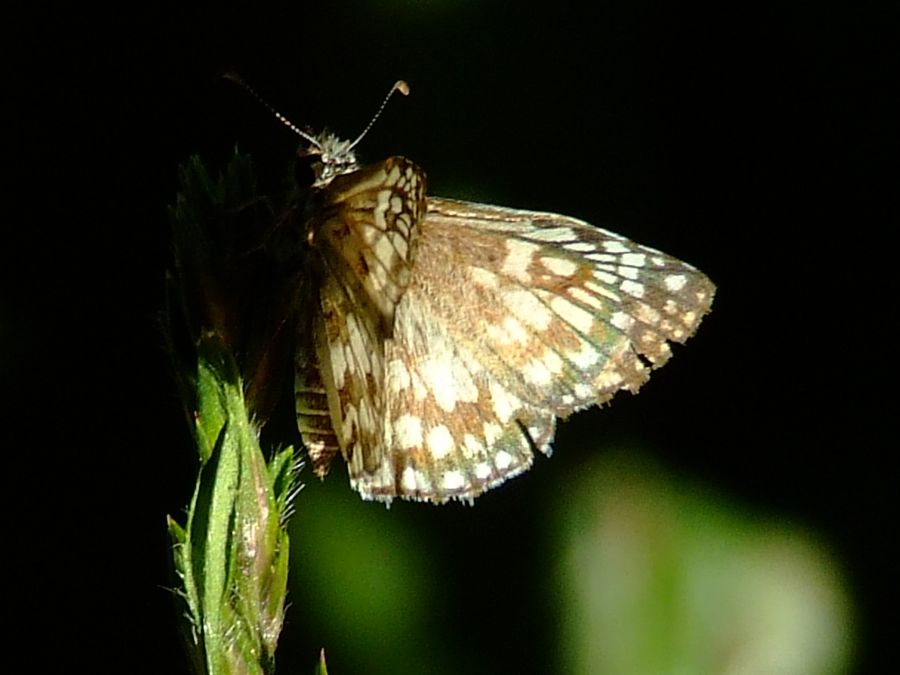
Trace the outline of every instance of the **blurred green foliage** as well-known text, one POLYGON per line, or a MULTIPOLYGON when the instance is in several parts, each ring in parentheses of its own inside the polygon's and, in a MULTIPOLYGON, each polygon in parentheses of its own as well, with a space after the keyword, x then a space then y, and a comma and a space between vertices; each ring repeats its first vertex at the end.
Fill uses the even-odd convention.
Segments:
POLYGON ((439 509, 400 504, 389 510, 357 500, 339 475, 307 487, 303 511, 292 523, 294 541, 302 542, 293 555, 292 582, 299 621, 327 644, 332 670, 339 659, 348 672, 386 673, 517 672, 501 669, 504 649, 512 665, 530 645, 503 642, 504 629, 491 621, 534 625, 550 644, 560 672, 602 674, 758 673, 823 674, 847 672, 855 649, 853 611, 839 566, 825 546, 799 524, 743 507, 703 485, 672 473, 632 453, 604 454, 561 480, 566 489, 548 489, 544 517, 532 522, 512 509, 499 517, 494 511, 515 502, 522 486, 513 481, 471 508, 453 505, 439 509), (428 522, 479 521, 479 508, 486 518, 508 523, 482 555, 479 565, 453 577, 455 561, 441 560, 442 551, 475 546, 464 525, 456 530, 459 540, 436 542, 429 533, 428 522), (483 605, 470 607, 471 626, 462 625, 458 604, 468 583, 495 574, 497 592, 483 598, 483 605), (500 590, 533 565, 538 582, 511 597, 500 590), (497 636, 500 668, 479 652, 484 634, 497 636), (516 540, 533 538, 536 543, 526 548, 527 561, 516 540), (508 569, 509 579, 497 574, 508 569))

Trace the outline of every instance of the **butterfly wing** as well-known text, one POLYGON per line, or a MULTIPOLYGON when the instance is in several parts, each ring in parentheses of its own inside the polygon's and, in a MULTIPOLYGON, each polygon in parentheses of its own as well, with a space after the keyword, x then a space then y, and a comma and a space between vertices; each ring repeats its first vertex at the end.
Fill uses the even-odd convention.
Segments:
POLYGON ((312 334, 314 347, 299 357, 296 381, 296 402, 300 430, 317 475, 324 476, 338 447, 354 473, 373 473, 383 466, 384 412, 384 346, 393 326, 395 309, 410 280, 419 222, 425 210, 424 175, 414 164, 397 156, 355 172, 338 176, 317 193, 312 216, 307 223, 308 240, 318 254, 318 307, 313 308, 312 334))
POLYGON ((370 489, 370 496, 387 498, 394 495, 442 502, 450 498, 469 499, 530 467, 534 448, 549 454, 556 417, 608 400, 620 389, 635 391, 647 379, 651 367, 661 366, 671 355, 668 341, 684 342, 694 331, 711 304, 715 288, 705 276, 690 265, 573 218, 430 197, 410 283, 397 309, 392 339, 386 344, 386 440, 396 481, 384 491, 370 489))
MULTIPOLYGON (((707 277, 692 266, 663 253, 577 219, 556 214, 520 210, 446 199, 429 199, 424 258, 434 257, 433 248, 456 246, 464 277, 458 280, 486 319, 480 340, 471 340, 473 349, 493 343, 492 334, 514 347, 502 350, 508 369, 519 373, 517 395, 564 416, 577 409, 607 400, 620 389, 636 391, 649 375, 647 366, 660 367, 672 356, 668 341, 683 343, 696 331, 701 319, 709 310, 716 290, 707 277), (507 325, 507 336, 496 327, 507 325)), ((417 282, 430 267, 422 263, 416 270, 417 282)))
POLYGON ((682 342, 692 335, 713 300, 714 286, 702 273, 685 263, 574 218, 436 198, 424 202, 424 174, 408 161, 396 157, 366 171, 338 177, 329 187, 321 219, 310 229, 325 261, 314 358, 307 363, 309 391, 319 385, 318 429, 322 430, 324 398, 337 444, 308 431, 304 436, 320 476, 338 444, 348 462, 351 484, 364 498, 385 500, 400 497, 442 502, 452 498, 469 500, 530 466, 535 449, 550 454, 556 418, 607 400, 621 389, 634 391, 671 356, 669 341, 682 342))

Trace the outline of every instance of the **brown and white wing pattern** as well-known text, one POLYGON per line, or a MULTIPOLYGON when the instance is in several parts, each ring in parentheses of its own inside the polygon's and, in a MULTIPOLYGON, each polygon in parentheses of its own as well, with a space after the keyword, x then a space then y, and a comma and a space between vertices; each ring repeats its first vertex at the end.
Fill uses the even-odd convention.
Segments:
MULTIPOLYGON (((336 451, 340 448, 353 474, 372 475, 384 464, 384 348, 392 330, 396 306, 409 284, 419 225, 425 213, 424 178, 419 169, 406 159, 393 157, 377 165, 335 177, 318 195, 313 215, 307 224, 307 238, 317 257, 318 302, 311 309, 312 346, 298 355, 296 386, 296 404, 300 431, 317 475, 324 476, 336 451)), ((305 346, 310 336, 302 336, 305 346)))
POLYGON ((435 198, 423 202, 424 174, 405 159, 393 158, 371 169, 338 177, 326 189, 333 208, 311 231, 325 262, 316 332, 317 350, 298 371, 298 407, 303 435, 320 475, 338 446, 348 462, 351 484, 364 498, 388 501, 396 497, 442 502, 452 499, 468 500, 530 467, 535 449, 550 454, 556 418, 610 399, 619 389, 634 391, 671 356, 669 342, 683 342, 692 335, 713 301, 714 286, 701 272, 686 263, 571 217, 435 198))

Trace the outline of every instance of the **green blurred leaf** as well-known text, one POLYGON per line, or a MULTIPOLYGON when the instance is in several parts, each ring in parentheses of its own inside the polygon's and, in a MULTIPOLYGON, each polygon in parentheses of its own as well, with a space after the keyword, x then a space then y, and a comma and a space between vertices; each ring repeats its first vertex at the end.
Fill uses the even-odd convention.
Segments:
POLYGON ((679 675, 683 673, 790 673, 794 675, 834 675, 848 671, 853 647, 852 612, 845 586, 832 555, 798 526, 761 517, 656 466, 643 463, 631 452, 579 467, 566 509, 559 514, 559 545, 563 553, 559 576, 565 672, 634 675, 679 675))

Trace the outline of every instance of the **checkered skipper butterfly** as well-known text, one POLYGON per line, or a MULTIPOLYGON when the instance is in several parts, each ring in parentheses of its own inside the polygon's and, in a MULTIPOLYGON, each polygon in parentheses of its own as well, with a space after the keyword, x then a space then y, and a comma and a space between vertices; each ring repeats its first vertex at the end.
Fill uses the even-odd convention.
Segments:
MULTIPOLYGON (((301 434, 316 473, 323 478, 338 451, 348 463, 351 485, 365 498, 388 502, 397 497, 442 503, 451 499, 469 500, 529 468, 536 449, 549 456, 557 418, 606 401, 620 390, 636 391, 671 355, 669 342, 685 342, 711 307, 715 288, 706 276, 688 264, 572 217, 427 196, 424 170, 403 156, 361 167, 352 151, 374 120, 353 143, 325 133, 315 137, 300 130, 260 99, 276 116, 311 144, 299 154, 313 160, 314 184, 301 211, 314 288, 308 334, 302 335, 296 374, 296 408, 301 434)), ((394 91, 408 92, 404 82, 397 83, 380 108, 394 91)))

